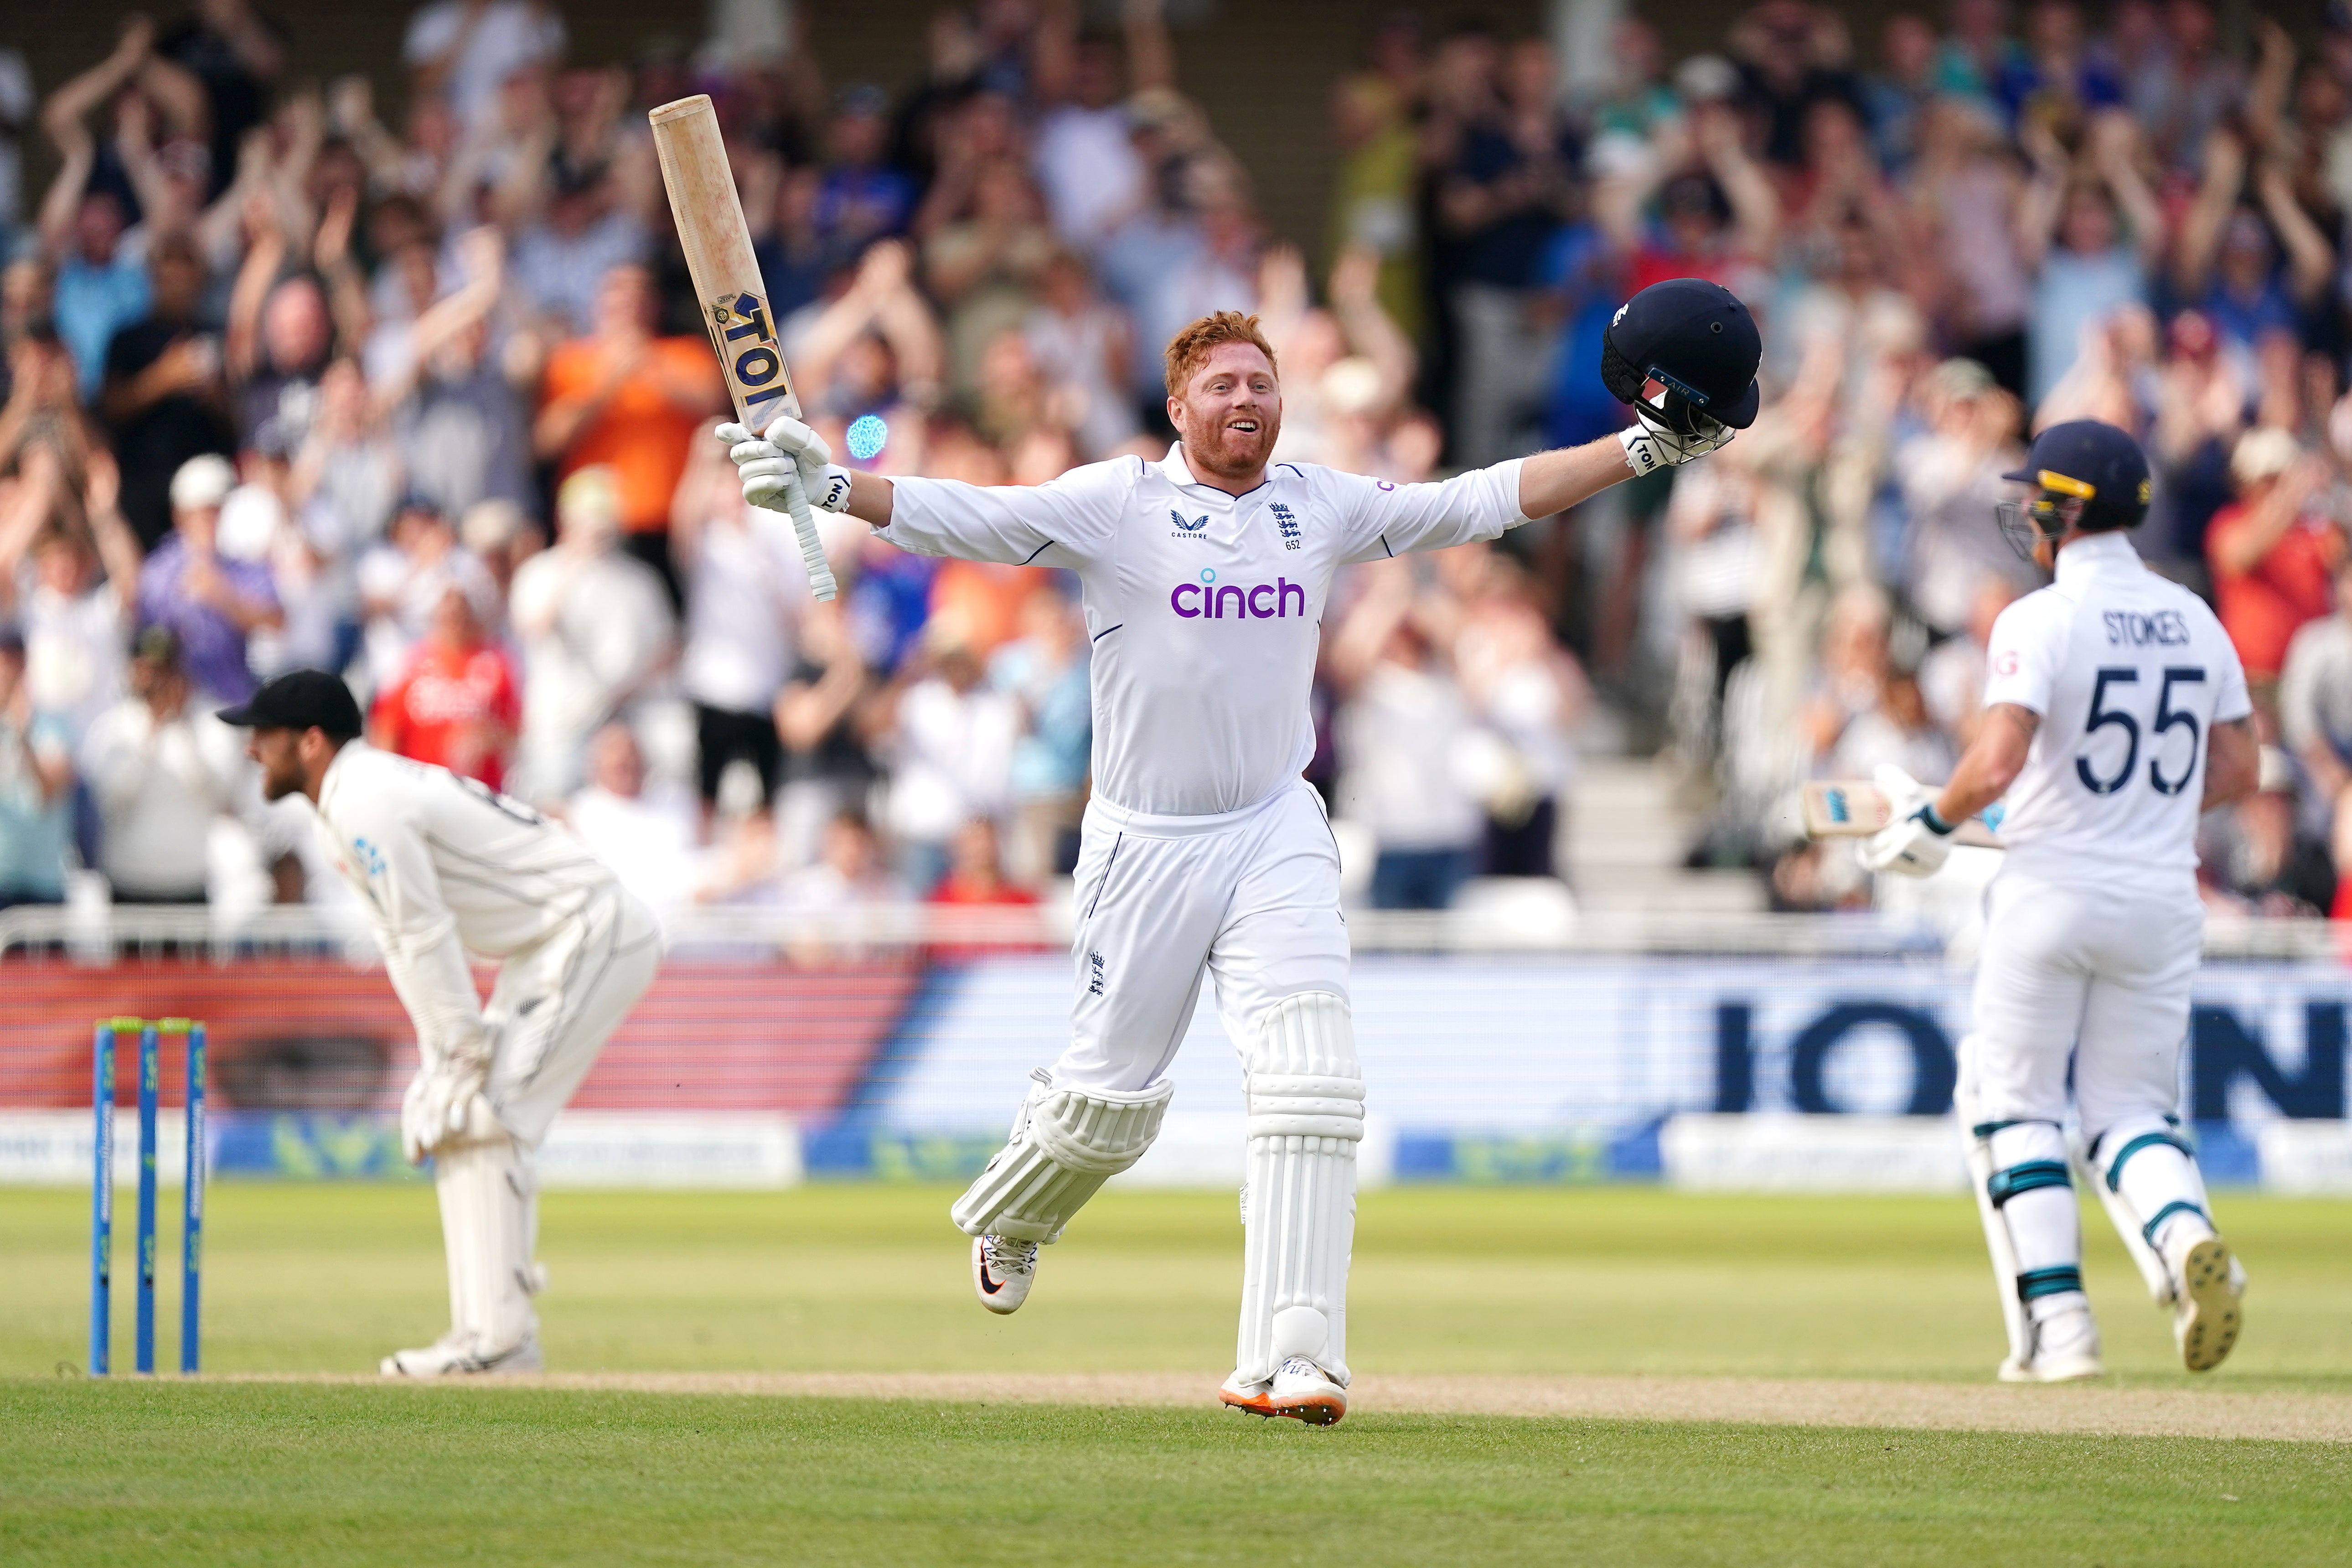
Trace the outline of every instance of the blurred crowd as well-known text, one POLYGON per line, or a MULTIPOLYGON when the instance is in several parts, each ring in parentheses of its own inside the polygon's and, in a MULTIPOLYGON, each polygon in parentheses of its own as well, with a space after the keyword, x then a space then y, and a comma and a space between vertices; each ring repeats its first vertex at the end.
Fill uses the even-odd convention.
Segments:
POLYGON ((1623 296, 1659 278, 1702 274, 1739 291, 1766 327, 1766 411, 1724 454, 1477 547, 1349 571, 1326 620, 1313 767, 1351 852, 1350 896, 1384 908, 1444 908, 1476 878, 1573 879, 1559 853, 1580 739, 1669 751, 1707 828, 1693 864, 1754 867, 1784 909, 1868 902, 1851 860, 1789 840, 1785 802, 1798 781, 1892 763, 1939 778, 1972 727, 1990 620, 2041 578, 2000 542, 1991 509, 2031 428, 2092 415, 2138 433, 2158 473, 2142 553, 2214 600, 2254 679, 2266 752, 2263 795, 2209 821, 2211 897, 2260 913, 2327 910, 2352 855, 2352 402, 2345 399, 2346 213, 2352 208, 2352 12, 2300 44, 2269 23, 2225 41, 2207 3, 1954 0, 1946 15, 1892 14, 1873 38, 1800 0, 1766 0, 1712 52, 1672 64, 1646 22, 1618 21, 1604 69, 1567 72, 1548 41, 1368 16, 1360 67, 1328 86, 1337 169, 1316 255, 1278 241, 1177 59, 1159 0, 1129 0, 1097 32, 1076 0, 987 0, 938 10, 897 89, 829 79, 786 0, 717 5, 712 36, 615 63, 575 58, 559 9, 530 0, 431 0, 408 19, 397 100, 380 104, 366 79, 304 80, 289 31, 247 0, 203 0, 179 18, 130 21, 105 58, 52 84, 0 58, 0 901, 265 902, 338 896, 299 812, 261 807, 236 739, 208 714, 286 668, 343 671, 380 743, 560 814, 659 908, 1031 902, 1069 871, 1088 783, 1087 639, 1065 574, 915 558, 829 521, 839 600, 815 604, 783 521, 743 506, 714 427, 726 403, 659 181, 644 111, 695 90, 715 99, 799 396, 834 447, 877 471, 1028 485, 1099 458, 1166 451, 1160 345, 1205 310, 1255 310, 1281 356, 1285 456, 1408 481, 1620 427, 1597 373, 1600 331, 1623 296))

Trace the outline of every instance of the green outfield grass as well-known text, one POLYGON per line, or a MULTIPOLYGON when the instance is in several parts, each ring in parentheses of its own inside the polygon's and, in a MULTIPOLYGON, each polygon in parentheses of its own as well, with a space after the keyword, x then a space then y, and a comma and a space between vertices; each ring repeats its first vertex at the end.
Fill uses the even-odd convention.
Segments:
POLYGON ((2338 1446, 1364 1415, 1326 1431, 1212 1413, 365 1386, 106 1385, 0 1382, 0 1560, 15 1564, 296 1562, 310 1565, 489 1563, 1346 1563, 2101 1564, 2335 1564, 2345 1560, 2352 1449, 2338 1446))
MULTIPOLYGON (((1365 1411, 1326 1431, 1202 1410, 957 1405, 499 1388, 86 1382, 79 1372, 86 1298, 86 1194, 0 1189, 0 1563, 1343 1563, 2336 1564, 2352 1552, 2352 1446, 1416 1415, 1365 1411)), ((1643 1189, 1428 1189, 1370 1193, 1362 1202, 1349 1351, 1358 1368, 1402 1373, 1617 1372, 1985 1379, 2001 1347, 1990 1282, 1966 1199, 1706 1199, 1643 1189)), ((1241 1236, 1230 1195, 1112 1193, 1074 1225, 1023 1314, 998 1321, 971 1304, 944 1189, 821 1185, 777 1194, 550 1194, 544 1204, 543 1337, 552 1370, 1185 1371, 1209 1388, 1229 1365, 1241 1236)), ((219 1184, 211 1203, 206 1365, 219 1371, 365 1372, 386 1348, 429 1340, 446 1322, 436 1205, 426 1186, 219 1184)), ((2254 1273, 2247 1341, 2209 1387, 2352 1388, 2352 1205, 2224 1197, 2221 1215, 2254 1273)), ((2119 1382, 2179 1384, 2163 1324, 2095 1212, 2090 1274, 2119 1382)), ((119 1277, 117 1366, 130 1362, 127 1224, 119 1277)), ((168 1289, 163 1363, 175 1363, 168 1289)))
MULTIPOLYGON (((1360 1368, 1416 1373, 1675 1373, 1983 1380, 2002 1353, 2000 1322, 1972 1207, 1965 1197, 1811 1199, 1688 1196, 1649 1188, 1498 1189, 1424 1186, 1364 1195, 1350 1310, 1350 1361, 1360 1368)), ((550 1370, 1187 1371, 1220 1377, 1231 1363, 1242 1232, 1231 1194, 1113 1192, 1096 1202, 1045 1257, 1038 1290, 1017 1318, 996 1319, 974 1308, 945 1188, 821 1184, 772 1194, 551 1193, 544 1198, 541 1255, 552 1277, 541 1306, 550 1370)), ((430 1341, 447 1322, 436 1205, 429 1186, 218 1184, 211 1194, 205 1364, 221 1371, 369 1371, 388 1349, 430 1341)), ((2244 1343, 2210 1385, 2352 1387, 2352 1204, 2223 1194, 2220 1215, 2253 1276, 2244 1343)), ((45 1374, 82 1364, 87 1290, 87 1194, 66 1190, 0 1189, 0 1374, 45 1374)), ((2103 1215, 2090 1208, 2088 1277, 2117 1378, 2137 1384, 2181 1384, 2164 1317, 2150 1306, 2103 1215)), ((117 1366, 129 1363, 130 1226, 118 1220, 117 1366)), ((176 1228, 165 1221, 164 1365, 175 1364, 176 1228)))

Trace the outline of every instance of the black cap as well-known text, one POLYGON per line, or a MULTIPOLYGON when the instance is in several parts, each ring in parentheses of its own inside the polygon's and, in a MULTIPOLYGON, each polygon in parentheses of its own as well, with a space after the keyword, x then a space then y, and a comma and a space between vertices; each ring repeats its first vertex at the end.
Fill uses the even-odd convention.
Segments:
POLYGON ((1605 387, 1622 403, 1637 402, 1645 382, 1656 381, 1667 389, 1666 415, 1677 427, 1689 428, 1681 416, 1685 409, 1734 428, 1747 428, 1756 417, 1760 395, 1756 378, 1761 356, 1760 334, 1748 310, 1728 289, 1701 278, 1663 280, 1642 290, 1619 309, 1604 334, 1601 372, 1605 387))
POLYGON ((363 727, 360 710, 347 685, 337 676, 321 670, 301 669, 287 673, 264 683, 250 700, 240 706, 219 710, 217 716, 223 722, 237 727, 304 729, 318 727, 334 740, 350 740, 361 735, 363 727))
POLYGON ((2134 527, 2145 517, 2151 493, 2150 468, 2139 444, 2125 431, 2097 420, 2074 420, 2048 426, 2034 438, 2022 468, 2001 477, 2084 502, 2076 526, 2091 531, 2134 527))

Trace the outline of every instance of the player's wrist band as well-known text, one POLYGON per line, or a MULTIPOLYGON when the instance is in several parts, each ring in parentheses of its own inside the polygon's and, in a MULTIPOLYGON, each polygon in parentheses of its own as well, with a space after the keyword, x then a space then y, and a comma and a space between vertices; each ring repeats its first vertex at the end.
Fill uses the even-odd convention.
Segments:
POLYGON ((1935 834, 1940 837, 1948 837, 1955 831, 1955 825, 1946 822, 1937 812, 1932 803, 1922 804, 1917 815, 1920 820, 1935 834))
POLYGON ((852 482, 850 471, 836 464, 827 466, 823 485, 810 496, 811 501, 821 510, 837 513, 845 510, 848 503, 852 482))

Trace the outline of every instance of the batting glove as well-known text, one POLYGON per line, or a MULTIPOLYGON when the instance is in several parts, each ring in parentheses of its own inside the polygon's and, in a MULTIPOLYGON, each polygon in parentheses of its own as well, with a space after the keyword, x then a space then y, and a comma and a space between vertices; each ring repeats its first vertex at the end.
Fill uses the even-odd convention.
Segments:
POLYGON ((1922 802, 1907 816, 1866 839, 1856 854, 1861 864, 1870 871, 1921 878, 1930 876, 1942 868, 1948 858, 1955 825, 1941 820, 1930 802, 1922 802))
MULTIPOLYGON (((730 452, 740 466, 746 459, 741 454, 744 446, 762 446, 794 463, 810 505, 830 512, 841 512, 847 507, 851 483, 850 471, 834 463, 828 444, 809 425, 790 416, 780 416, 756 439, 744 433, 740 443, 730 452)), ((759 451, 749 455, 751 461, 767 461, 770 454, 759 451)), ((723 439, 741 426, 723 426, 719 433, 723 439)))
POLYGON ((1890 821, 1910 816, 1920 806, 1935 798, 1935 792, 1916 779, 1898 764, 1883 762, 1874 766, 1872 779, 1887 801, 1890 821))
POLYGON ((738 423, 719 425, 715 433, 719 439, 730 443, 729 456, 738 468, 744 500, 751 505, 780 511, 786 510, 789 488, 798 482, 799 471, 796 460, 773 444, 753 435, 738 423))
POLYGON ((1660 468, 1675 467, 1716 450, 1729 442, 1737 433, 1733 428, 1711 418, 1697 416, 1698 432, 1688 436, 1671 428, 1646 406, 1635 405, 1637 424, 1618 433, 1628 465, 1637 476, 1645 476, 1660 468))
POLYGON ((1873 780, 1886 799, 1892 818, 1891 825, 1864 842, 1857 850, 1857 859, 1871 871, 1918 877, 1932 875, 1948 859, 1953 825, 1946 824, 1932 811, 1933 792, 1895 763, 1881 763, 1873 769, 1873 780))

